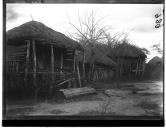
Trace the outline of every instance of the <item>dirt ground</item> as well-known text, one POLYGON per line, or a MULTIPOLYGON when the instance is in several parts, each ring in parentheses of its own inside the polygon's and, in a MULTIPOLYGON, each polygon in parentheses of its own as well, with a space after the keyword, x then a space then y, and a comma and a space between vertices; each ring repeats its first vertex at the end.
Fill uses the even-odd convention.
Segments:
POLYGON ((163 82, 161 81, 145 81, 143 82, 121 83, 117 85, 118 84, 104 83, 96 83, 93 85, 96 89, 98 93, 89 95, 76 97, 75 98, 62 100, 57 102, 57 101, 48 102, 48 101, 36 103, 37 104, 11 104, 6 106, 6 111, 8 116, 19 116, 23 115, 36 116, 62 115, 95 115, 126 116, 162 116, 163 114, 163 82), (108 90, 111 92, 110 96, 106 95, 103 91, 108 90))

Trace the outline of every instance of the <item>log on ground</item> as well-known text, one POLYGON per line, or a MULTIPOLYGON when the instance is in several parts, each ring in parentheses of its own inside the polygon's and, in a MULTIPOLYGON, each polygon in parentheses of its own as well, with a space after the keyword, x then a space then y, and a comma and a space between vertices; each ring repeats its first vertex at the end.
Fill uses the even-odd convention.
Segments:
POLYGON ((64 94, 66 98, 71 98, 77 96, 89 94, 93 94, 97 92, 96 91, 94 88, 88 87, 83 87, 81 88, 76 88, 64 89, 60 89, 61 93, 62 91, 63 93, 64 94))

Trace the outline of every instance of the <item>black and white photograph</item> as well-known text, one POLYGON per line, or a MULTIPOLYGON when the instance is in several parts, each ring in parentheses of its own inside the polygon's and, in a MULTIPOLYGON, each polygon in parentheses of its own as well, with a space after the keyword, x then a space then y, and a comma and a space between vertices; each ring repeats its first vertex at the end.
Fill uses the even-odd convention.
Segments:
POLYGON ((127 119, 150 120, 164 120, 164 115, 164 52, 164 5, 162 1, 156 0, 150 2, 146 0, 144 5, 137 0, 134 1, 130 0, 123 4, 118 0, 102 3, 92 2, 94 3, 79 3, 80 1, 75 0, 70 3, 53 3, 52 0, 31 1, 17 0, 12 1, 8 0, 5 4, 4 12, 5 16, 3 20, 5 24, 4 30, 3 49, 3 120, 36 120, 40 119, 49 120, 56 120, 66 118, 70 120, 75 119, 94 119, 103 120, 101 119, 113 120, 121 118, 127 119))

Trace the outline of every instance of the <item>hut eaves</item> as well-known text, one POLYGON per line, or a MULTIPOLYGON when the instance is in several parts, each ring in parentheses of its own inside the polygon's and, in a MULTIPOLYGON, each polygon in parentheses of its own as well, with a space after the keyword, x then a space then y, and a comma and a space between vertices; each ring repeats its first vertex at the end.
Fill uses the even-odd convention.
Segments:
MULTIPOLYGON (((8 31, 7 30, 6 36, 8 45, 9 44, 15 44, 16 42, 19 43, 23 43, 23 40, 27 40, 32 39, 43 40, 44 43, 49 44, 51 43, 57 46, 58 47, 62 47, 74 49, 83 50, 82 46, 77 42, 71 39, 63 34, 52 29, 43 24, 43 23, 35 21, 31 21, 26 23, 25 23, 8 31)), ((41 42, 43 41, 39 41, 41 42)))

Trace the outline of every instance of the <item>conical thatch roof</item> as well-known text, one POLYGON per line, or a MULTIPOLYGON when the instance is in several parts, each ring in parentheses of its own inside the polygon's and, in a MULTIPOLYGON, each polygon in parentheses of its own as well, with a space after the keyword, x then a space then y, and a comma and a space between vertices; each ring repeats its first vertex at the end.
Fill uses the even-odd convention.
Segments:
POLYGON ((135 46, 128 43, 124 43, 126 42, 119 44, 112 49, 109 54, 109 56, 114 57, 129 57, 133 58, 142 57, 146 57, 145 53, 138 47, 135 46))
MULTIPOLYGON (((107 47, 106 45, 97 43, 95 44, 91 47, 90 45, 87 45, 85 49, 85 62, 88 63, 94 63, 103 64, 109 66, 116 66, 116 64, 113 60, 106 56, 108 55, 106 54, 108 49, 106 49, 107 47)), ((79 54, 77 58, 78 58, 78 60, 82 62, 83 60, 83 54, 79 54)))
POLYGON ((8 31, 7 31, 6 35, 7 37, 7 42, 8 44, 23 43, 24 40, 34 39, 39 40, 44 40, 45 43, 52 43, 58 47, 64 47, 69 48, 82 50, 82 48, 80 44, 79 44, 75 41, 69 38, 63 34, 59 32, 55 31, 52 29, 46 26, 42 23, 35 21, 31 21, 26 23, 25 23, 8 31))
POLYGON ((158 63, 162 63, 162 59, 160 57, 156 56, 152 58, 148 63, 149 65, 153 65, 158 63))
POLYGON ((164 72, 163 65, 163 59, 157 56, 154 57, 150 60, 146 66, 145 71, 145 79, 147 77, 149 79, 153 79, 153 80, 157 79, 155 80, 163 79, 163 70, 164 72))

